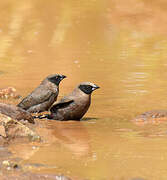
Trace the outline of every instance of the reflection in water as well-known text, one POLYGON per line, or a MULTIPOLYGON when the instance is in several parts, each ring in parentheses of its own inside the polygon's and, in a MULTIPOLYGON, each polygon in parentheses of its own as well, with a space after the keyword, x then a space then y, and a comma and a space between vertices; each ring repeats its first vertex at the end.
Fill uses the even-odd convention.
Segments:
POLYGON ((65 147, 73 153, 76 157, 81 156, 86 156, 90 154, 90 150, 89 137, 86 129, 81 122, 77 122, 73 121, 75 122, 63 122, 57 123, 53 133, 56 139, 56 141, 63 145, 65 147))
POLYGON ((63 3, 61 11, 61 13, 59 21, 57 24, 57 26, 54 32, 53 36, 51 40, 51 46, 54 47, 58 45, 56 44, 60 44, 63 43, 65 36, 68 30, 72 24, 72 16, 71 18, 72 13, 72 9, 70 8, 69 7, 70 4, 67 2, 68 3, 63 3))
POLYGON ((11 144, 8 148, 12 154, 15 156, 13 157, 19 158, 24 160, 28 159, 33 156, 33 155, 39 151, 39 143, 37 147, 35 144, 31 143, 16 143, 18 142, 11 144))
MULTIPOLYGON (((14 1, 10 0, 0 1, 0 72, 5 72, 0 74, 1 88, 8 87, 15 87, 18 93, 24 96, 31 92, 40 82, 43 78, 52 73, 61 73, 67 75, 68 79, 63 82, 60 87, 60 98, 72 91, 75 86, 83 81, 91 81, 98 84, 102 88, 91 97, 93 102, 85 118, 90 117, 98 118, 97 122, 94 118, 88 121, 76 122, 64 122, 46 123, 51 125, 41 130, 46 143, 41 148, 32 150, 26 147, 26 150, 18 151, 20 145, 14 150, 20 153, 21 157, 25 155, 30 162, 49 164, 60 167, 59 173, 67 173, 87 179, 127 179, 133 177, 141 177, 154 180, 160 179, 165 180, 167 176, 166 169, 167 156, 166 131, 166 123, 147 123, 141 126, 137 126, 130 121, 137 115, 149 110, 156 109, 167 109, 167 97, 166 99, 167 85, 166 81, 167 73, 166 69, 167 61, 167 39, 166 35, 167 29, 166 8, 167 2, 164 0, 145 1, 131 0, 126 1, 122 0, 113 1, 109 0, 98 1, 92 0, 65 1, 51 0, 47 1, 31 0, 14 1), (116 129, 124 129, 125 131, 117 132, 116 129)), ((44 171, 57 173, 57 169, 51 168, 44 171)), ((17 104, 17 100, 10 102, 17 104)))
POLYGON ((89 140, 89 136, 86 129, 81 122, 75 121, 62 122, 52 121, 50 119, 50 122, 43 122, 41 121, 36 123, 40 123, 39 128, 38 126, 37 132, 41 134, 43 141, 44 139, 43 145, 40 145, 42 144, 36 142, 32 143, 21 143, 21 146, 19 142, 13 143, 9 146, 9 150, 17 157, 27 160, 31 158, 33 159, 33 156, 40 155, 40 158, 46 157, 43 153, 43 149, 47 149, 47 152, 48 150, 53 148, 59 144, 64 147, 74 155, 75 159, 88 156, 88 158, 91 154, 90 144, 89 140))
POLYGON ((0 71, 0 75, 4 73, 3 71, 0 71))
MULTIPOLYGON (((31 10, 31 5, 28 3, 18 2, 20 3, 13 4, 11 15, 10 21, 8 25, 8 33, 5 33, 5 35, 1 36, 0 45, 0 58, 7 58, 7 55, 11 53, 8 51, 12 50, 10 49, 18 38, 21 32, 24 21, 26 21, 27 16, 29 13, 30 8, 31 10)), ((16 51, 17 53, 17 50, 16 51)))

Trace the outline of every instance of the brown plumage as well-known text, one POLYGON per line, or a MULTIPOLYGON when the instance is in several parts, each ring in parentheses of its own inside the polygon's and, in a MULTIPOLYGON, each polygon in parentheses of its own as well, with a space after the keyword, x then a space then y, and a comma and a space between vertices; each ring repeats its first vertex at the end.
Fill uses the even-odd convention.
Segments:
POLYGON ((34 123, 34 119, 30 113, 26 111, 21 108, 14 105, 8 104, 0 103, 0 113, 3 114, 4 114, 14 119, 19 120, 26 120, 31 123, 34 123))
POLYGON ((39 112, 47 111, 56 100, 59 92, 59 83, 62 82, 60 81, 66 77, 67 76, 56 74, 52 75, 50 75, 45 78, 37 88, 20 102, 17 106, 32 113, 39 112))
POLYGON ((82 83, 73 90, 73 92, 63 98, 58 102, 53 105, 50 110, 51 114, 47 116, 48 119, 61 120, 80 120, 84 115, 87 111, 91 103, 91 93, 95 90, 99 88, 98 86, 92 83, 88 82, 83 82, 85 83, 82 83))

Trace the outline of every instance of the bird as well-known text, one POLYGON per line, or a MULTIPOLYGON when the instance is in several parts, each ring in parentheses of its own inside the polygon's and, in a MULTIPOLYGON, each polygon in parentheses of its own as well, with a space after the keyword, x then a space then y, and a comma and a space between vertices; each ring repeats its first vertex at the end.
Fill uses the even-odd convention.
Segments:
POLYGON ((3 114, 4 114, 12 118, 20 121, 21 120, 26 120, 30 123, 34 123, 33 124, 35 123, 34 120, 33 116, 31 115, 32 114, 26 111, 21 108, 11 104, 0 103, 0 113, 3 114))
POLYGON ((43 118, 51 119, 56 120, 64 121, 71 120, 80 120, 88 110, 91 103, 91 96, 92 92, 100 87, 90 82, 85 82, 81 83, 68 95, 64 97, 59 101, 54 104, 53 105, 50 109, 50 114, 43 116, 43 118))
POLYGON ((29 95, 22 100, 17 106, 31 113, 37 113, 45 111, 47 111, 56 100, 59 93, 59 83, 66 77, 65 75, 57 74, 51 74, 53 75, 48 75, 40 84, 36 89, 32 91, 29 95))

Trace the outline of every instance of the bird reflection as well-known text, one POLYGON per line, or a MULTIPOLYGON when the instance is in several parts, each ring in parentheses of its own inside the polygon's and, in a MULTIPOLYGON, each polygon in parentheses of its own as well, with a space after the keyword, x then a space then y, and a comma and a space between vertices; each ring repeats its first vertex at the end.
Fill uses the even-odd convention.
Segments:
MULTIPOLYGON (((86 127, 84 127, 83 122, 75 121, 65 121, 61 122, 53 120, 47 121, 42 121, 40 120, 35 122, 37 127, 35 128, 37 132, 41 137, 42 138, 42 142, 22 142, 24 143, 18 141, 11 144, 10 143, 9 150, 13 153, 14 153, 16 157, 23 159, 31 159, 29 158, 35 159, 39 157, 38 161, 41 161, 42 157, 44 157, 43 152, 44 148, 47 152, 51 150, 53 147, 55 150, 55 144, 58 143, 62 146, 64 146, 66 150, 73 154, 76 159, 84 156, 90 156, 92 155, 90 145, 89 136, 86 127)), ((52 153, 51 153, 47 156, 48 160, 51 156, 53 160, 54 159, 52 153)), ((56 158, 58 158, 57 155, 56 158)))
POLYGON ((89 137, 88 133, 86 129, 82 123, 83 122, 73 121, 70 121, 66 122, 57 122, 56 125, 55 129, 53 133, 58 142, 62 144, 65 147, 70 150, 73 154, 77 156, 81 156, 90 155, 90 150, 89 137))

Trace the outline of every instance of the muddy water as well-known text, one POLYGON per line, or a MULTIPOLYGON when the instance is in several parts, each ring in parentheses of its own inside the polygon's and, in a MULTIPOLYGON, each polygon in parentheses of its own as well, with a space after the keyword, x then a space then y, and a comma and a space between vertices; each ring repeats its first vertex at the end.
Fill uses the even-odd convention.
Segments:
MULTIPOLYGON (((93 93, 91 107, 82 122, 48 122, 48 129, 44 134, 47 140, 45 144, 40 146, 18 145, 11 148, 17 157, 21 157, 25 160, 21 163, 34 172, 58 173, 81 179, 101 180, 116 179, 121 180, 139 177, 145 179, 160 180, 166 180, 167 174, 166 168, 167 164, 167 122, 157 123, 134 124, 130 120, 142 112, 153 109, 167 109, 167 38, 166 1, 132 0, 125 1, 121 0, 116 1, 108 0, 98 1, 94 0, 62 1, 53 0, 45 1, 34 0, 24 1, 17 1, 7 0, 0 3, 0 75, 1 87, 13 86, 24 96, 34 89, 45 76, 52 73, 61 73, 67 75, 68 79, 63 80, 60 87, 60 97, 68 93, 81 81, 90 81, 97 84, 102 88, 93 93)), ((16 100, 10 103, 17 103, 16 100)))

